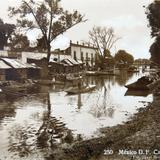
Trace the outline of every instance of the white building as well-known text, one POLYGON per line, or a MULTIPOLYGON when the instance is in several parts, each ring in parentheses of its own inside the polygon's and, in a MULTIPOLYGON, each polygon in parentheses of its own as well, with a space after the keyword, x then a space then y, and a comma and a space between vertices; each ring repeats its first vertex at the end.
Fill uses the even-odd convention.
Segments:
POLYGON ((86 64, 87 65, 91 66, 95 65, 96 55, 98 54, 96 54, 98 49, 96 47, 88 45, 80 44, 77 42, 76 44, 71 42, 70 43, 69 49, 68 47, 65 52, 67 52, 65 53, 71 55, 72 58, 79 62, 82 62, 86 64))

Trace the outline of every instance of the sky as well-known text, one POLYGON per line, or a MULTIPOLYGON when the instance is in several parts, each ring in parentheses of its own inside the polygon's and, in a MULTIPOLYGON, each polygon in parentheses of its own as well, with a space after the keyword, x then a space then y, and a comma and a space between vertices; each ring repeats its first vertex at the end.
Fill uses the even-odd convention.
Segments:
MULTIPOLYGON (((115 45, 112 49, 113 56, 119 49, 123 49, 132 54, 136 58, 150 58, 149 48, 153 41, 150 36, 150 28, 147 27, 148 22, 146 18, 145 12, 145 8, 142 6, 146 6, 154 0, 95 0, 61 0, 61 6, 70 11, 77 10, 82 14, 85 15, 85 18, 88 19, 87 22, 79 24, 75 26, 69 30, 64 34, 57 38, 56 42, 53 42, 53 48, 59 48, 64 49, 69 46, 69 41, 71 40, 76 43, 77 41, 81 42, 82 41, 89 41, 88 34, 89 30, 91 30, 93 26, 113 27, 117 36, 121 38, 115 45)), ((11 22, 14 20, 9 19, 7 10, 9 6, 13 6, 17 4, 19 0, 8 0, 2 1, 0 1, 1 8, 0 13, 0 17, 6 22, 11 22)), ((35 37, 32 35, 38 35, 38 31, 36 34, 31 31, 28 35, 32 41, 35 37)))

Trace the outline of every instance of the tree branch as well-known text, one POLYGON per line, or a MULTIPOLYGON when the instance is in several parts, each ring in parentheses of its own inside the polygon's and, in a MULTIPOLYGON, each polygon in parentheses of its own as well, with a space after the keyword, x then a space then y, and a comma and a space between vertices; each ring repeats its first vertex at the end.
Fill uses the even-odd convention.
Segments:
MULTIPOLYGON (((68 30, 69 29, 80 23, 88 21, 86 20, 88 19, 80 21, 79 21, 68 27, 64 29, 55 35, 50 41, 50 43, 58 36, 61 34, 62 34, 68 30)), ((82 18, 83 20, 84 15, 82 18)))

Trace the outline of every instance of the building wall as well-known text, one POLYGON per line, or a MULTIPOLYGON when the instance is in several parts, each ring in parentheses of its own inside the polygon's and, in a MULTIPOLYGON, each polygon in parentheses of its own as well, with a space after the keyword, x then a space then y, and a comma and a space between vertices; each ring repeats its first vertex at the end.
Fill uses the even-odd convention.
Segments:
POLYGON ((71 44, 71 54, 72 58, 74 58, 76 60, 80 60, 84 62, 86 65, 88 61, 90 63, 88 64, 95 65, 95 61, 96 55, 97 50, 91 47, 92 48, 86 47, 84 47, 80 45, 75 46, 77 45, 72 46, 71 44), (92 62, 93 60, 93 64, 92 62))
POLYGON ((0 57, 8 57, 8 51, 0 50, 0 57))
POLYGON ((0 81, 5 81, 6 79, 5 70, 4 69, 0 69, 0 81))
POLYGON ((5 71, 6 76, 6 80, 23 80, 27 79, 27 69, 26 68, 22 68, 21 70, 21 68, 17 69, 11 68, 13 69, 9 69, 5 71))

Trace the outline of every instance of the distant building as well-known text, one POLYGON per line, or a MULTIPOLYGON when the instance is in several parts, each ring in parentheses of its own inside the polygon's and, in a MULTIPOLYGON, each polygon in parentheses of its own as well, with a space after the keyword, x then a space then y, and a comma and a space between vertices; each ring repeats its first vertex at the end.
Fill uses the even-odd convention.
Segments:
POLYGON ((32 79, 36 78, 35 79, 40 77, 40 68, 36 66, 29 64, 24 63, 19 60, 15 59, 7 58, 0 58, 0 81, 11 80, 24 80, 30 78, 34 78, 32 79))
POLYGON ((72 41, 70 41, 70 45, 69 48, 68 48, 65 50, 65 54, 70 55, 71 55, 72 58, 78 62, 82 62, 87 66, 94 66, 95 64, 95 63, 97 52, 98 49, 96 47, 88 45, 76 43, 72 43, 72 41))
MULTIPOLYGON (((83 67, 83 63, 75 60, 70 56, 72 55, 67 55, 62 51, 64 53, 59 52, 54 54, 52 53, 50 58, 49 65, 50 70, 51 74, 58 73, 58 74, 65 73, 76 73, 82 71, 83 67)), ((45 58, 47 57, 47 53, 40 53, 26 52, 22 52, 22 56, 21 58, 23 63, 28 63, 32 64, 33 63, 37 65, 42 68, 44 68, 43 67, 45 63, 45 58)))
POLYGON ((9 71, 10 69, 11 71, 11 67, 8 65, 2 60, 0 60, 0 81, 5 81, 7 78, 7 74, 9 71))

